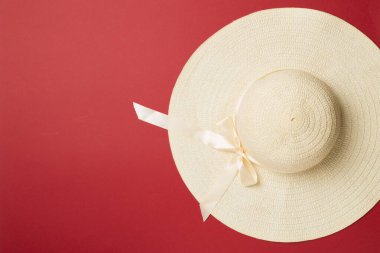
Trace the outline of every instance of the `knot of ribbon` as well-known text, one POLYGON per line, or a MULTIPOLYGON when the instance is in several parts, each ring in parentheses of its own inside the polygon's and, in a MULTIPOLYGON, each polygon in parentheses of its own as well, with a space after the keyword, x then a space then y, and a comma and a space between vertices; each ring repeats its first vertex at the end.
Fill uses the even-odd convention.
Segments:
POLYGON ((222 152, 232 153, 233 155, 231 162, 227 164, 220 175, 211 183, 209 188, 200 201, 200 206, 202 217, 205 222, 236 177, 238 173, 243 186, 248 187, 257 184, 258 180, 257 174, 254 165, 259 165, 259 163, 250 156, 243 147, 241 140, 236 128, 235 117, 228 117, 217 123, 218 133, 212 131, 191 127, 182 127, 185 125, 180 122, 175 122, 174 118, 170 120, 173 124, 169 124, 169 118, 168 115, 158 112, 143 106, 136 103, 133 103, 136 112, 139 119, 146 122, 168 130, 169 125, 173 128, 181 128, 180 130, 196 137, 200 139, 202 143, 212 148, 222 152))

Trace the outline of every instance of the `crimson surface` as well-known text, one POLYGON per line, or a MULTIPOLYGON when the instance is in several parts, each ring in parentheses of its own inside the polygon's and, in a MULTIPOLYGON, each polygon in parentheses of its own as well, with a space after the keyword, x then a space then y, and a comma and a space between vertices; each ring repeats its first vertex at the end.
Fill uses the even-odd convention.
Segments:
POLYGON ((0 252, 79 252, 293 252, 380 252, 380 206, 378 205, 361 219, 343 231, 321 239, 298 243, 274 243, 251 238, 234 231, 212 218, 203 224, 197 203, 183 183, 174 164, 165 131, 137 120, 132 105, 134 101, 167 113, 171 91, 183 66, 196 48, 212 34, 237 18, 262 9, 282 7, 303 7, 317 9, 336 15, 357 27, 379 46, 380 42, 380 1, 376 0, 314 0, 193 1, 128 1, 122 0, 8 1, 1 0, 0 5, 0 252))

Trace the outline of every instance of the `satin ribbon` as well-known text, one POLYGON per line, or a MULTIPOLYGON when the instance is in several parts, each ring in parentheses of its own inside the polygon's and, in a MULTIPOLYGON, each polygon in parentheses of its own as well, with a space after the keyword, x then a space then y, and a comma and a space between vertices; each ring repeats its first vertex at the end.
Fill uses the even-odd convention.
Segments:
POLYGON ((201 200, 200 205, 201 213, 204 221, 207 219, 236 177, 239 173, 240 180, 243 186, 248 187, 257 184, 258 180, 256 171, 254 165, 259 163, 250 156, 245 150, 241 142, 240 136, 238 134, 234 117, 228 117, 217 123, 219 133, 192 127, 183 127, 184 125, 179 122, 175 122, 173 118, 170 119, 170 125, 168 115, 153 110, 136 103, 132 103, 139 119, 146 122, 160 127, 165 129, 172 128, 182 128, 181 131, 187 132, 196 137, 206 145, 220 151, 234 154, 234 155, 230 163, 225 166, 223 173, 217 177, 201 200))

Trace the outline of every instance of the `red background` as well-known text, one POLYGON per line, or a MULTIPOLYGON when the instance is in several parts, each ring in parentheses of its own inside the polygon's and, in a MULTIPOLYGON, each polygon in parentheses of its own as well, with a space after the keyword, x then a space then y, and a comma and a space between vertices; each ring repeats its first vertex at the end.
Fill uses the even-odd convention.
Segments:
POLYGON ((319 9, 333 14, 351 23, 380 46, 380 0, 335 0, 211 1, 112 1, 70 1, 0 1, 0 252, 220 252, 380 252, 380 205, 376 206, 363 218, 345 230, 325 238, 307 242, 286 244, 268 242, 241 235, 211 217, 206 223, 202 222, 197 203, 186 188, 177 171, 171 156, 166 131, 137 120, 132 108, 132 100, 167 113, 171 91, 182 67, 195 49, 206 39, 225 25, 242 16, 261 9, 292 6, 319 9))

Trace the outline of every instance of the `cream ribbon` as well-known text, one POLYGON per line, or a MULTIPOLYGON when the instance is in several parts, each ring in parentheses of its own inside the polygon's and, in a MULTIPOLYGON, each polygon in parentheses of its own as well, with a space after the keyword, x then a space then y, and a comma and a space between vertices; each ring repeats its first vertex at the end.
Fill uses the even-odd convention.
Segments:
POLYGON ((253 164, 260 164, 250 156, 244 149, 237 131, 234 117, 228 117, 217 123, 217 126, 220 130, 219 134, 212 131, 189 127, 185 127, 171 118, 169 123, 169 119, 168 115, 153 110, 136 103, 133 103, 137 116, 141 120, 165 129, 172 128, 182 128, 181 131, 189 132, 194 136, 198 138, 205 144, 217 150, 234 154, 234 156, 229 164, 224 168, 224 172, 213 182, 207 192, 200 201, 200 207, 202 216, 204 221, 210 216, 215 207, 234 180, 237 174, 239 174, 241 183, 246 187, 247 187, 257 184, 258 180, 256 171, 253 164))

